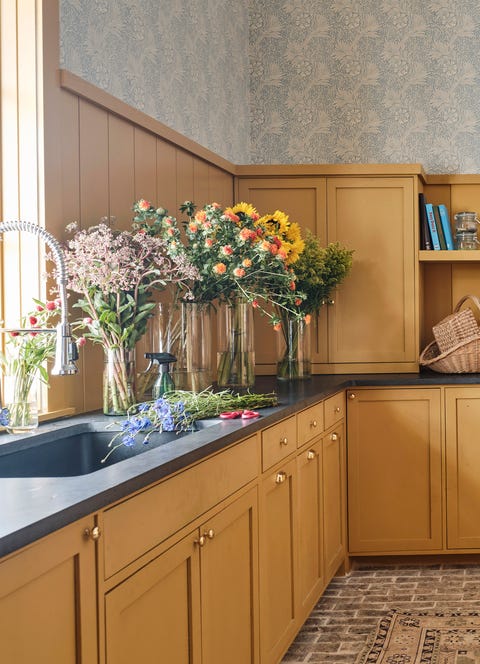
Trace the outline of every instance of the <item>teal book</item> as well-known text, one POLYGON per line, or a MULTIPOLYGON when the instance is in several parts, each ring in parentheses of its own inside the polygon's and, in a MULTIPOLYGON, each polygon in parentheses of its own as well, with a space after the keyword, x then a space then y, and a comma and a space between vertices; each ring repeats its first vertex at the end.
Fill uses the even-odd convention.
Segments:
POLYGON ((447 250, 446 242, 440 216, 439 210, 437 205, 433 205, 433 210, 437 231, 439 238, 440 246, 441 250, 447 250))
POLYGON ((433 204, 426 203, 425 206, 430 233, 432 244, 434 250, 440 250, 441 248, 434 215, 433 208, 433 204))
POLYGON ((454 250, 454 245, 453 238, 451 228, 448 211, 445 205, 441 204, 438 207, 439 214, 445 239, 446 245, 447 250, 454 250))

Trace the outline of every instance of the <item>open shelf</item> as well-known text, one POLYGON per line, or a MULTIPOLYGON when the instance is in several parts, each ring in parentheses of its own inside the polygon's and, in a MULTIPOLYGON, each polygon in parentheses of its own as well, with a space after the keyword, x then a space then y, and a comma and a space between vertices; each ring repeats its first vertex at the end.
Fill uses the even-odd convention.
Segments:
POLYGON ((450 251, 442 250, 419 250, 419 262, 476 262, 480 261, 480 250, 448 250, 450 251))

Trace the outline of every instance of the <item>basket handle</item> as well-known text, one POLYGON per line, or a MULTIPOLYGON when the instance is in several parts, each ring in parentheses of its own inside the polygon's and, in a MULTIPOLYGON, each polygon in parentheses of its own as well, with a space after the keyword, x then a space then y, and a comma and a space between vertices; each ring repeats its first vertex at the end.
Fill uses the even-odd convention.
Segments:
POLYGON ((480 297, 479 299, 476 295, 468 294, 464 296, 457 302, 457 303, 454 309, 453 313, 457 313, 465 302, 470 299, 473 304, 474 304, 478 312, 480 313, 480 297))

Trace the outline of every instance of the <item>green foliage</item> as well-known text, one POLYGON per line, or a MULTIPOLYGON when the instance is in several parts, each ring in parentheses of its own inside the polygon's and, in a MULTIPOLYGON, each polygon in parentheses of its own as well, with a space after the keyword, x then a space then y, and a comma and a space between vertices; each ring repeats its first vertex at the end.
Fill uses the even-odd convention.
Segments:
POLYGON ((305 247, 298 260, 294 265, 294 271, 297 278, 297 287, 306 297, 300 305, 302 312, 311 314, 317 313, 328 300, 333 289, 344 280, 351 270, 353 250, 349 250, 342 247, 337 243, 332 243, 322 248, 319 239, 307 230, 305 241, 305 247))

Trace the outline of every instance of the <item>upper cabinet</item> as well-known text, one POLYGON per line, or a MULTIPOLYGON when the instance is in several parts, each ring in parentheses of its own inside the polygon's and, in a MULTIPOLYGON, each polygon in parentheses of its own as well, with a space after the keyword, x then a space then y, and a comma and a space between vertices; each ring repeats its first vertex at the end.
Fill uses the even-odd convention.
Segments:
MULTIPOLYGON (((416 267, 416 224, 415 209, 416 175, 382 177, 378 175, 340 176, 275 177, 266 174, 255 177, 241 176, 237 178, 237 200, 245 200, 256 206, 261 214, 281 208, 291 219, 314 232, 323 244, 338 241, 341 245, 354 250, 352 272, 332 295, 334 303, 325 306, 314 326, 313 371, 317 373, 402 372, 416 370, 418 353, 416 267)), ((273 367, 275 359, 272 346, 273 333, 265 325, 257 326, 256 362, 263 368, 273 367)))

